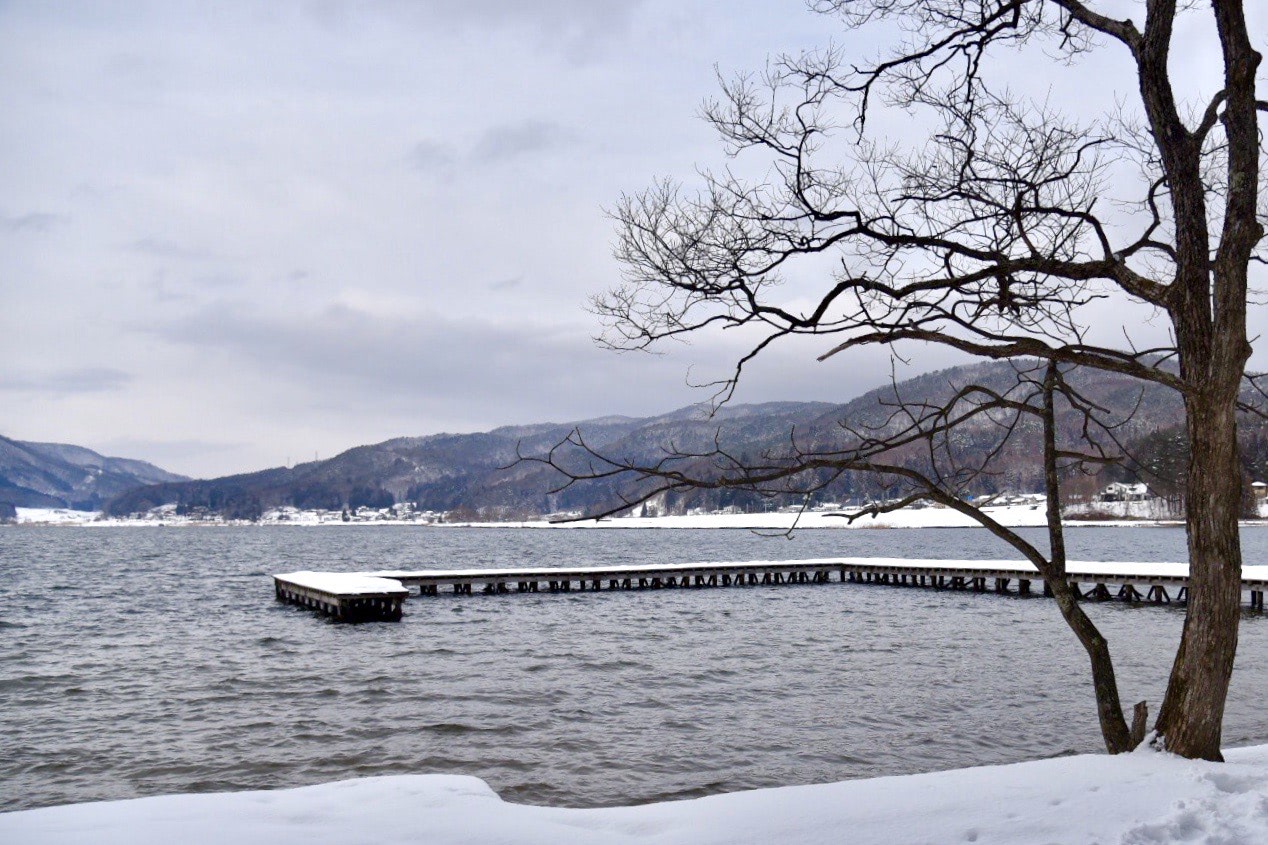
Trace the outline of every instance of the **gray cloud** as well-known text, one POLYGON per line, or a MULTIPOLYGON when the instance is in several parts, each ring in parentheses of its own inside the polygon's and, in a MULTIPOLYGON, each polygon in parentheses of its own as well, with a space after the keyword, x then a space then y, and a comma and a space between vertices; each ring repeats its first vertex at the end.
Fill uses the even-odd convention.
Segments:
POLYGON ((117 437, 95 443, 96 450, 106 455, 133 456, 144 455, 145 459, 163 468, 175 466, 204 463, 212 464, 248 447, 247 443, 231 441, 212 441, 200 439, 157 440, 137 437, 117 437))
POLYGON ((424 390, 427 396, 483 401, 496 398, 504 390, 540 380, 568 359, 586 355, 591 345, 583 327, 538 324, 528 319, 505 324, 495 321, 462 319, 434 314, 385 318, 345 306, 332 306, 315 313, 289 315, 264 314, 247 303, 218 303, 152 331, 172 343, 227 350, 258 366, 303 373, 319 381, 339 380, 363 393, 381 397, 396 393, 412 397, 424 390))
POLYGON ((479 162, 492 163, 531 154, 554 150, 568 146, 574 139, 573 134, 556 123, 540 120, 527 120, 520 122, 495 126, 486 131, 473 145, 472 158, 479 162))
POLYGON ((416 143, 409 155, 409 160, 414 167, 421 170, 442 170, 452 166, 455 162, 457 157, 454 148, 449 144, 432 140, 424 140, 416 143))
POLYGON ((87 367, 4 376, 0 374, 0 391, 41 394, 57 396, 118 391, 128 386, 134 380, 131 375, 118 369, 95 367, 87 367))
MULTIPOLYGON (((589 61, 601 54, 603 45, 628 35, 634 18, 646 4, 645 0, 506 0, 429 0, 422 4, 410 0, 389 0, 378 7, 380 12, 414 25, 429 28, 441 26, 483 35, 500 28, 515 28, 531 32, 539 48, 560 51, 570 60, 577 62, 589 61)), ((355 16, 348 4, 329 0, 318 0, 308 5, 311 16, 324 26, 341 28, 349 25, 355 16)))
MULTIPOLYGON (((307 409, 339 414, 350 407, 402 411, 433 417, 445 409, 460 408, 447 425, 483 427, 502 423, 573 419, 613 413, 653 413, 708 399, 709 391, 693 390, 686 385, 687 361, 682 356, 620 355, 596 348, 585 324, 553 323, 527 317, 513 320, 465 319, 436 314, 384 317, 337 305, 313 314, 267 315, 245 303, 220 303, 150 331, 175 344, 230 353, 249 371, 270 373, 287 384, 300 385, 307 409), (645 393, 656 393, 660 399, 649 408, 641 397, 645 393)), ((823 379, 833 366, 814 365, 806 351, 789 347, 788 354, 773 351, 768 362, 756 367, 741 400, 848 397, 883 382, 888 370, 852 372, 829 384, 823 379)), ((692 379, 700 383, 729 373, 737 350, 730 345, 696 351, 692 379)), ((418 429, 393 432, 414 435, 418 429)))
POLYGON ((511 290, 520 286, 524 281, 524 276, 520 275, 494 281, 487 285, 488 289, 492 291, 504 291, 511 290))
POLYGON ((437 17, 486 26, 493 23, 527 23, 544 27, 554 27, 563 21, 574 21, 577 26, 611 29, 626 21, 640 3, 636 0, 537 0, 531 4, 519 0, 431 0, 426 5, 427 9, 437 17))
POLYGON ((576 142, 577 135, 556 122, 539 119, 528 119, 520 121, 493 125, 480 133, 470 143, 465 153, 461 153, 454 143, 427 139, 417 142, 408 154, 407 159, 412 166, 419 171, 437 174, 448 181, 459 170, 499 163, 533 155, 546 154, 568 148, 576 142))
POLYGON ((160 258, 201 261, 216 258, 215 253, 205 249, 190 246, 170 240, 155 236, 147 236, 131 242, 128 246, 131 250, 142 254, 160 258))
MULTIPOLYGON (((246 0, 216 5, 214 15, 182 3, 23 2, 3 4, 0 153, 7 165, 0 177, 0 289, 0 381, 6 425, 26 439, 121 444, 185 473, 244 470, 396 435, 478 429, 501 423, 659 412, 708 397, 683 385, 723 375, 747 346, 735 331, 704 336, 661 357, 604 353, 588 341, 598 327, 581 303, 620 281, 602 208, 664 174, 694 184, 693 167, 723 160, 711 130, 695 117, 700 99, 715 91, 714 70, 760 68, 768 53, 816 46, 840 34, 842 49, 870 54, 877 45, 840 33, 830 19, 805 13, 805 0, 426 0, 246 0), (50 412, 49 395, 72 396, 61 414, 50 412)), ((737 399, 847 399, 889 378, 885 355, 815 364, 821 345, 778 344, 751 366, 737 399)), ((1049 69, 1016 64, 1017 82, 1049 86, 1049 69)), ((936 368, 947 359, 916 355, 913 370, 936 368)), ((1201 62, 1202 46, 1186 42, 1185 67, 1201 62)), ((1069 108, 1087 110, 1083 88, 1069 108)))
POLYGON ((47 232, 56 225, 64 221, 64 217, 60 215, 40 212, 33 212, 19 215, 0 215, 0 229, 14 233, 27 232, 47 232))

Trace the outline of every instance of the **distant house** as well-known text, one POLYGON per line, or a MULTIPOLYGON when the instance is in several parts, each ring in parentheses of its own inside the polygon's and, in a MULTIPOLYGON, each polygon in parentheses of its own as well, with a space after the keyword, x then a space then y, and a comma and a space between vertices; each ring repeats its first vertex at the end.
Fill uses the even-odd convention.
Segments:
POLYGON ((1115 482, 1104 487, 1097 498, 1102 502, 1137 502, 1149 500, 1152 496, 1146 484, 1142 483, 1130 484, 1115 482))
POLYGON ((1261 481, 1256 481, 1251 484, 1252 490, 1256 499, 1261 500, 1268 499, 1268 484, 1261 481))

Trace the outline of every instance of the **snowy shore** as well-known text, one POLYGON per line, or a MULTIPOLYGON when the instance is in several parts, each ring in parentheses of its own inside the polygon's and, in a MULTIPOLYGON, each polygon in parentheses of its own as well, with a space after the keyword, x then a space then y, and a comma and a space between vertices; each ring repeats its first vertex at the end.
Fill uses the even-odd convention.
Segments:
POLYGON ((168 796, 46 808, 0 815, 0 841, 13 845, 159 845, 233 842, 237 845, 308 845, 313 842, 439 845, 723 845, 838 845, 904 845, 967 842, 990 845, 1199 843, 1249 845, 1268 843, 1268 745, 1229 750, 1226 764, 1187 761, 1147 749, 1116 757, 1087 755, 943 772, 741 792, 674 802, 596 809, 551 808, 504 803, 481 779, 449 775, 415 775, 369 778, 285 790, 168 796))
MULTIPOLYGON (((56 509, 17 508, 18 525, 106 527, 169 527, 231 525, 334 526, 405 525, 445 528, 614 529, 741 529, 765 531, 824 529, 975 528, 979 524, 955 510, 939 506, 915 506, 873 516, 869 515, 850 521, 843 510, 821 509, 802 512, 787 510, 758 513, 700 513, 646 517, 626 516, 564 523, 547 519, 509 522, 469 522, 443 521, 440 514, 405 512, 389 509, 361 512, 345 520, 339 511, 309 511, 286 507, 267 511, 258 522, 230 521, 217 517, 190 517, 177 514, 173 505, 136 517, 105 517, 97 512, 56 509)), ((1039 527, 1047 524, 1043 496, 1027 496, 1005 503, 988 505, 982 510, 1001 524, 1010 527, 1039 527)), ((1121 518, 1108 518, 1104 512, 1093 516, 1075 512, 1065 514, 1067 524, 1107 527, 1182 525, 1181 521, 1124 513, 1121 518)))

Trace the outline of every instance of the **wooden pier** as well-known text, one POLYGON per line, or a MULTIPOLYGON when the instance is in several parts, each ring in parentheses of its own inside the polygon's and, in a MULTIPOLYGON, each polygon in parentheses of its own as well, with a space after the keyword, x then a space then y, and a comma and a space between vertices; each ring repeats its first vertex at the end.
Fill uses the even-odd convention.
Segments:
MULTIPOLYGON (((636 565, 626 566, 514 568, 447 570, 394 570, 344 575, 336 573, 294 573, 326 578, 327 595, 340 586, 339 579, 366 579, 394 585, 406 594, 412 586, 423 596, 438 596, 444 591, 457 595, 664 589, 842 583, 919 587, 982 593, 990 592, 1023 595, 1052 595, 1046 583, 1028 561, 960 561, 877 558, 824 558, 805 560, 636 565)), ((1091 601, 1118 600, 1136 603, 1167 604, 1188 602, 1188 565, 1178 563, 1104 562, 1072 562, 1067 565, 1067 580, 1082 599, 1091 601)), ((1268 566, 1243 566, 1242 592, 1249 594, 1249 609, 1263 611, 1268 582, 1268 566)), ((277 576, 279 599, 294 601, 282 595, 282 581, 293 576, 277 576)), ((400 618, 399 599, 393 615, 381 618, 400 618)))
POLYGON ((274 575, 276 598, 280 601, 307 607, 332 616, 341 621, 397 621, 401 619, 403 603, 410 591, 398 581, 356 574, 304 572, 274 575))

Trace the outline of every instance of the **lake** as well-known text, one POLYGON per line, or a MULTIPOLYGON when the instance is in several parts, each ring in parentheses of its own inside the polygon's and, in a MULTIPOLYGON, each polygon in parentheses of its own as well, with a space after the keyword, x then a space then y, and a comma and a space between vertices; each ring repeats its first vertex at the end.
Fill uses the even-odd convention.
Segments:
MULTIPOLYGON (((853 556, 1017 558, 981 529, 810 530, 786 540, 733 530, 550 530, 392 526, 141 528, 50 528, 0 527, 0 810, 171 793, 293 786, 370 775, 440 772, 481 776, 508 801, 574 806, 630 804, 746 789, 999 763, 1101 750, 1086 658, 1051 600, 847 584, 696 590, 410 598, 403 622, 345 625, 274 601, 270 573, 297 570, 611 564, 853 556)), ((1112 645, 1125 707, 1146 698, 1156 713, 1182 622, 1182 608, 1088 604, 1112 645)), ((1225 728, 1226 746, 1268 741, 1268 616, 1246 613, 1225 728)), ((1070 528, 1070 558, 1086 560, 1183 560, 1185 535, 1177 528, 1070 528)), ((1247 562, 1268 561, 1268 529, 1247 528, 1242 536, 1247 562)))

